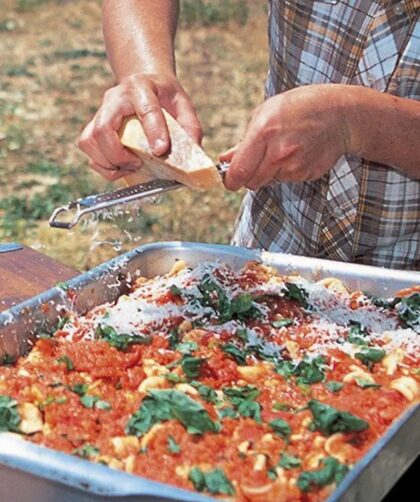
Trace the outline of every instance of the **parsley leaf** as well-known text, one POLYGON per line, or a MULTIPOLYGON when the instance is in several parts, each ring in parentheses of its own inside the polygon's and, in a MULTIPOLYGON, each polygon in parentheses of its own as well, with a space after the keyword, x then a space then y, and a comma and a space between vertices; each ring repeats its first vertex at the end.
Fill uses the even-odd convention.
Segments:
POLYGON ((325 383, 325 387, 332 392, 335 393, 339 391, 343 388, 344 384, 340 382, 336 381, 329 381, 325 383))
POLYGON ((304 471, 298 476, 297 485, 301 491, 305 492, 305 493, 310 491, 315 487, 325 486, 334 483, 339 484, 350 470, 346 465, 342 464, 336 459, 333 457, 328 457, 320 461, 323 465, 321 469, 313 471, 304 471))
POLYGON ((234 495, 235 493, 234 487, 227 477, 222 469, 216 468, 210 471, 204 472, 199 467, 194 467, 190 470, 188 478, 193 484, 195 489, 200 492, 206 491, 212 494, 219 494, 234 495))
POLYGON ((18 432, 18 427, 21 421, 21 419, 18 410, 18 404, 16 400, 3 394, 0 398, 0 432, 4 432, 8 431, 13 432, 18 432))
POLYGON ((287 327, 294 324, 294 320, 290 318, 281 318, 283 319, 276 320, 271 323, 274 328, 278 328, 287 327))
POLYGON ((208 402, 215 404, 216 404, 220 401, 216 392, 212 387, 202 384, 201 383, 196 381, 193 381, 189 383, 195 388, 196 388, 199 393, 201 398, 208 402))
POLYGON ((184 356, 181 361, 181 365, 184 373, 187 378, 191 379, 199 377, 202 364, 205 360, 204 358, 189 356, 184 356))
POLYGON ((57 363, 64 363, 68 371, 70 371, 74 370, 74 365, 72 361, 68 356, 64 355, 65 356, 62 356, 57 359, 56 360, 57 363))
POLYGON ((168 437, 168 447, 167 445, 168 450, 172 453, 177 454, 181 452, 181 448, 175 440, 170 434, 168 437))
POLYGON ((87 393, 89 386, 88 384, 81 383, 77 383, 79 384, 76 384, 72 387, 70 387, 70 390, 75 393, 79 395, 79 396, 83 396, 87 393))
POLYGON ((97 456, 100 452, 100 451, 97 447, 90 444, 85 445, 74 450, 73 449, 73 454, 85 459, 88 459, 97 456))
POLYGON ((282 292, 285 298, 296 301, 305 309, 309 307, 309 305, 307 301, 308 295, 307 291, 303 288, 298 286, 297 284, 293 283, 285 282, 285 288, 282 289, 282 292))
POLYGON ((386 351, 382 349, 374 348, 369 348, 363 351, 355 353, 355 357, 368 367, 369 370, 372 370, 374 364, 382 360, 386 356, 386 351))
POLYGON ((280 418, 273 420, 269 422, 269 426, 275 431, 275 433, 282 437, 283 439, 287 440, 291 434, 291 429, 289 424, 284 420, 280 418))
POLYGON ((126 432, 140 437, 149 431, 154 424, 172 419, 176 419, 186 428, 188 433, 193 434, 202 434, 206 432, 218 432, 220 429, 220 424, 212 420, 206 409, 198 402, 192 399, 182 392, 174 390, 151 390, 148 395, 142 402, 138 410, 132 415, 127 424, 126 428, 126 432))
POLYGON ((399 304, 397 309, 399 318, 403 323, 406 326, 411 328, 418 333, 420 333, 420 293, 415 293, 407 297, 402 298, 399 304))
POLYGON ((239 348, 233 344, 231 343, 227 343, 223 345, 222 344, 221 348, 224 352, 233 358, 237 363, 238 364, 242 366, 246 365, 246 354, 239 348))
POLYGON ((104 400, 102 400, 97 396, 84 394, 80 399, 81 404, 82 403, 84 407, 89 408, 94 408, 102 410, 109 410, 112 408, 109 402, 104 400))
POLYGON ((96 336, 100 339, 105 341, 109 343, 109 345, 121 351, 126 351, 130 345, 141 344, 151 344, 151 336, 144 336, 128 334, 119 334, 112 326, 98 325, 96 332, 96 336))
POLYGON ((314 430, 318 430, 328 436, 338 432, 359 432, 369 428, 369 424, 362 419, 348 412, 344 412, 317 400, 309 400, 308 407, 312 414, 314 419, 311 425, 314 430))
POLYGON ((287 470, 300 467, 301 465, 301 460, 297 457, 288 454, 284 452, 283 452, 280 460, 278 464, 279 466, 284 468, 287 470))

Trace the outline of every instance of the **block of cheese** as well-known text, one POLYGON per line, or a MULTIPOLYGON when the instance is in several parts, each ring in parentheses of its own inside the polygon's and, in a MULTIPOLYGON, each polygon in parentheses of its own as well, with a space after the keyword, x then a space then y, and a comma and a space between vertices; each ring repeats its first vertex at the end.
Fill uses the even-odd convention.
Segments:
POLYGON ((153 155, 141 123, 137 118, 131 117, 125 120, 120 132, 121 143, 139 156, 143 163, 142 167, 137 172, 125 176, 124 180, 127 184, 131 185, 154 179, 170 179, 176 180, 192 188, 201 189, 208 189, 221 183, 221 178, 213 162, 204 152, 187 134, 173 117, 163 110, 167 122, 171 140, 171 148, 170 153, 162 157, 157 157, 153 155))

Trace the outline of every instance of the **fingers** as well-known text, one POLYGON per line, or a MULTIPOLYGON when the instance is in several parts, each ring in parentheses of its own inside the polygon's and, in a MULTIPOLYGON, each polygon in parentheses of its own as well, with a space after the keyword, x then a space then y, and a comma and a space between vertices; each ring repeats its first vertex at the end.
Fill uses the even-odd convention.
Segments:
POLYGON ((163 114, 160 102, 155 91, 150 84, 142 86, 138 85, 132 88, 132 101, 135 112, 137 116, 142 123, 145 132, 154 155, 159 156, 165 155, 170 150, 170 137, 165 118, 163 114))
POLYGON ((255 137, 247 136, 243 142, 239 144, 236 151, 232 157, 231 156, 230 166, 224 178, 224 184, 228 190, 235 191, 248 183, 252 178, 258 167, 262 161, 265 155, 266 145, 264 141, 259 140, 255 137))
POLYGON ((201 124, 197 114, 193 106, 189 100, 183 94, 178 94, 175 99, 175 106, 176 120, 193 140, 193 141, 199 145, 201 145, 202 140, 203 136, 203 132, 201 124))
POLYGON ((93 170, 97 172, 106 179, 110 181, 115 181, 120 178, 127 174, 128 173, 123 171, 112 169, 107 169, 102 166, 91 160, 90 162, 89 160, 89 165, 93 170))
POLYGON ((230 162, 238 147, 238 145, 235 145, 226 151, 222 153, 219 157, 219 161, 222 162, 230 162))

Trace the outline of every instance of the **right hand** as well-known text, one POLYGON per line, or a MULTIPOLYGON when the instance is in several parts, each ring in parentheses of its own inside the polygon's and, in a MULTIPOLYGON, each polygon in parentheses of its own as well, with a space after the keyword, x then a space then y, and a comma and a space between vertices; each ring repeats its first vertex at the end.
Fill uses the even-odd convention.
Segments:
POLYGON ((168 111, 179 123, 196 143, 201 144, 202 130, 198 117, 188 96, 175 76, 169 75, 141 74, 137 73, 126 78, 119 84, 105 92, 102 103, 92 120, 85 127, 78 141, 78 146, 90 159, 90 167, 109 180, 113 181, 141 167, 141 160, 121 144, 118 133, 124 118, 129 116, 136 115, 142 123, 145 133, 148 138, 153 154, 160 157, 170 150, 170 138, 166 122, 162 112, 162 108, 168 111))

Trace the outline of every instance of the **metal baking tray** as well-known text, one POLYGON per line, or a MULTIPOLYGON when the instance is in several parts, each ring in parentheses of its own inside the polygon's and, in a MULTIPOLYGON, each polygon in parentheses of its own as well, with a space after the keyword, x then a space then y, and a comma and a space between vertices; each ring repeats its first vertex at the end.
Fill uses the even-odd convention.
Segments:
MULTIPOLYGON (((150 277, 168 272, 177 260, 182 259, 192 266, 207 260, 219 260, 235 268, 242 267, 248 260, 257 260, 273 266, 282 273, 298 272, 304 277, 316 280, 332 275, 343 280, 350 288, 366 291, 377 295, 392 296, 397 290, 420 283, 420 274, 416 272, 389 270, 379 268, 227 246, 177 242, 146 244, 66 282, 76 293, 71 305, 62 288, 56 287, 0 314, 0 354, 21 355, 28 350, 36 333, 50 330, 57 323, 58 317, 70 307, 80 313, 102 303, 113 301, 126 292, 132 278, 139 274, 150 277)), ((158 502, 181 501, 210 501, 215 499, 119 471, 24 441, 13 435, 3 432, 0 436, 0 500, 12 500, 16 502, 98 502, 151 501, 158 502)), ((393 423, 386 433, 355 466, 329 498, 327 502, 373 502, 380 501, 420 453, 420 405, 413 405, 393 423)))

